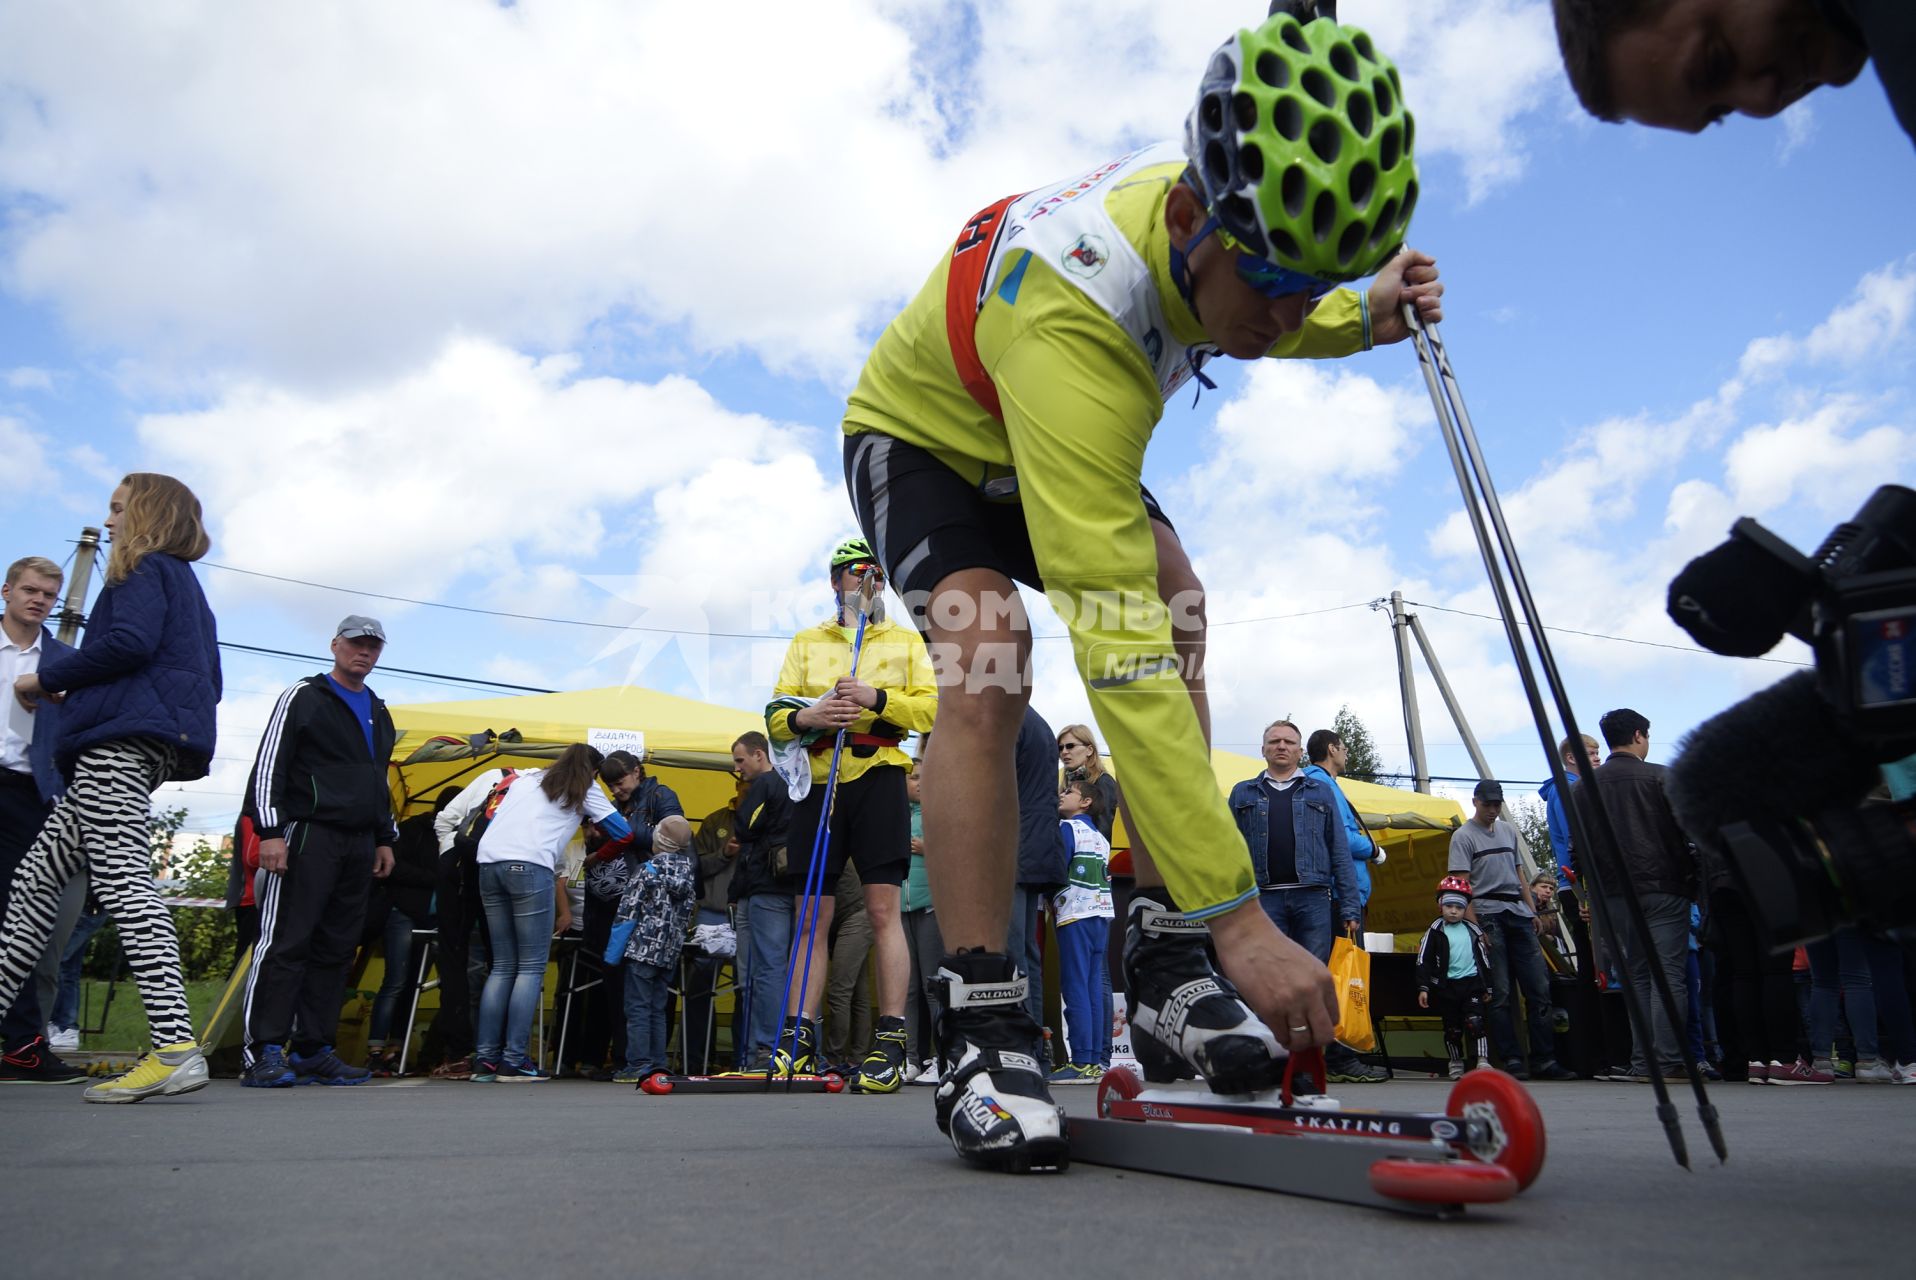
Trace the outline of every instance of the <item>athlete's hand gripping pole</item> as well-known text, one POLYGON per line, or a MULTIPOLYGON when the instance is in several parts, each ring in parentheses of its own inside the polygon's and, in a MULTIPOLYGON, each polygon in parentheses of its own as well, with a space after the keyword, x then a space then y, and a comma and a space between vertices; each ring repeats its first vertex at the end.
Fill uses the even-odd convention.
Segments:
MULTIPOLYGON (((1581 734, 1454 373, 1436 324, 1426 324, 1407 303, 1402 309, 1443 436, 1525 693, 1560 795, 1571 795, 1525 640, 1510 599, 1514 587, 1529 637, 1567 735, 1581 753, 1581 734), (1486 515, 1497 539, 1494 549, 1486 515)), ((1647 921, 1618 851, 1620 845, 1601 799, 1601 787, 1590 762, 1586 760, 1581 785, 1590 789, 1597 822, 1585 824, 1580 804, 1567 807, 1576 846, 1593 852, 1584 865, 1597 900, 1603 899, 1602 880, 1614 873, 1634 932, 1646 954, 1654 954, 1647 921)), ((1678 1163, 1688 1169, 1687 1147, 1658 1064, 1650 1067, 1657 1112, 1678 1163)), ((1716 1111, 1709 1100, 1699 1070, 1685 1053, 1685 1064, 1702 1123, 1720 1161, 1728 1158, 1716 1111)), ((1642 1007, 1631 982, 1621 984, 1633 1033, 1646 1048, 1646 1060, 1655 1058, 1649 1012, 1642 1007)), ((1684 1021, 1676 1016, 1676 1002, 1660 965, 1650 965, 1655 991, 1678 1038, 1684 1021)), ((1615 953, 1622 954, 1600 908, 1595 919, 1615 953)))

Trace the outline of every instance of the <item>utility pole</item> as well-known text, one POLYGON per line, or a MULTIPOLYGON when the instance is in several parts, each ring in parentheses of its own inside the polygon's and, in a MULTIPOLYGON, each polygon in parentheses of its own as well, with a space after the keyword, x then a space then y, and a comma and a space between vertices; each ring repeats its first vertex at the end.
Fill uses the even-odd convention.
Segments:
POLYGON ((1462 709, 1449 684, 1417 614, 1406 614, 1406 619, 1455 725, 1480 779, 1491 779, 1493 775, 1462 709))
POLYGON ((84 622, 84 610, 91 577, 101 541, 101 532, 97 527, 84 527, 78 542, 73 571, 63 606, 58 616, 57 640, 70 645, 77 641, 80 629, 84 622))
POLYGON ((1410 617, 1405 613, 1402 592, 1393 591, 1389 599, 1390 612, 1397 657, 1401 699, 1414 776, 1414 790, 1428 795, 1431 791, 1431 784, 1412 669, 1410 663, 1409 636, 1410 617))

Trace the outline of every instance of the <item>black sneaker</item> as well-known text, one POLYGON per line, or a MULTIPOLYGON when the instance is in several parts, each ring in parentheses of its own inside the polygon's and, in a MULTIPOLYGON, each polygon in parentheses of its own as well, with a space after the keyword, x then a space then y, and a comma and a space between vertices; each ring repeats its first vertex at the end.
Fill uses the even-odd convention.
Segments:
POLYGON ((907 1037, 903 1018, 881 1017, 873 1047, 851 1078, 850 1087, 855 1092, 872 1094, 895 1093, 904 1085, 908 1052, 907 1037))
POLYGON ((0 1055, 0 1084, 73 1084, 86 1079, 84 1072, 68 1064, 52 1053, 44 1036, 37 1036, 19 1048, 0 1055))
POLYGON ((1383 1067, 1367 1063, 1353 1056, 1327 1068, 1330 1081, 1337 1083, 1356 1084, 1383 1083, 1390 1079, 1389 1072, 1383 1067))
POLYGON ((320 1048, 310 1055, 302 1055, 296 1052, 290 1056, 289 1063, 295 1077, 294 1083, 301 1085, 314 1084, 344 1086, 365 1084, 371 1080, 371 1072, 364 1068, 352 1066, 339 1059, 332 1046, 328 1045, 320 1048))
POLYGON ((1520 1060, 1516 1059, 1506 1060, 1503 1071, 1519 1080, 1527 1080, 1531 1078, 1531 1073, 1527 1066, 1520 1060))
POLYGON ((1206 949, 1209 929, 1162 902, 1136 895, 1130 899, 1123 955, 1133 1047, 1147 1082, 1169 1082, 1201 1075, 1214 1092, 1238 1095, 1279 1086, 1287 1055, 1270 1030, 1250 1010, 1226 978, 1213 968, 1206 949))
POLYGON ((1564 1067, 1554 1059, 1548 1059, 1531 1068, 1530 1077, 1537 1080, 1562 1081, 1578 1079, 1576 1073, 1564 1067))
POLYGON ((282 1047, 277 1044, 261 1045, 251 1062, 242 1071, 241 1082, 244 1087, 261 1088, 292 1087, 298 1079, 286 1061, 282 1047))
POLYGON ((947 956, 935 978, 942 1010, 937 1021, 942 1073, 934 1098, 936 1123, 963 1159, 994 1169, 1024 1173, 1041 1167, 1062 1171, 1070 1164, 1063 1111, 1050 1097, 1043 1069, 1028 1050, 1040 1033, 1024 1008, 1028 983, 1006 955, 976 952, 947 956))

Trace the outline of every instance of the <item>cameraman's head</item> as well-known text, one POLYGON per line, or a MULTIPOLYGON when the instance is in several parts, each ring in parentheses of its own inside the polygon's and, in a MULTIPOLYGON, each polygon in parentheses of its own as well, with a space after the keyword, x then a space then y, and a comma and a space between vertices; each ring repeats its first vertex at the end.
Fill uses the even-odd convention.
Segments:
POLYGON ((1640 759, 1647 758, 1650 722, 1638 712, 1627 708, 1611 710, 1600 718, 1599 727, 1607 746, 1613 753, 1620 752, 1633 755, 1640 759))

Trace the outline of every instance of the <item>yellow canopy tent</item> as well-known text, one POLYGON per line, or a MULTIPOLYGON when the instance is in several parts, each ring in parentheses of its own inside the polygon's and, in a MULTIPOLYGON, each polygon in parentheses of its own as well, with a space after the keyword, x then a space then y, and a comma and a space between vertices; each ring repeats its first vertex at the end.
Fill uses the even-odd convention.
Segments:
MULTIPOLYGON (((1337 781, 1373 840, 1387 854, 1384 866, 1372 866, 1373 890, 1367 913, 1367 926, 1370 931, 1395 933, 1422 932, 1436 915, 1435 889, 1445 870, 1450 836, 1465 815, 1455 800, 1344 778, 1337 781)), ((1263 760, 1227 751, 1212 751, 1213 773, 1226 795, 1236 783, 1265 771, 1263 760)), ((1129 838, 1120 825, 1113 844, 1128 846, 1129 838)))
POLYGON ((447 786, 464 786, 487 768, 541 768, 572 742, 588 742, 604 750, 627 749, 645 760, 648 772, 676 790, 688 816, 695 821, 729 802, 734 793, 730 745, 742 733, 765 728, 759 714, 629 686, 606 688, 437 703, 395 705, 390 708, 398 734, 392 762, 392 784, 396 811, 401 818, 430 810, 435 797, 447 786))

